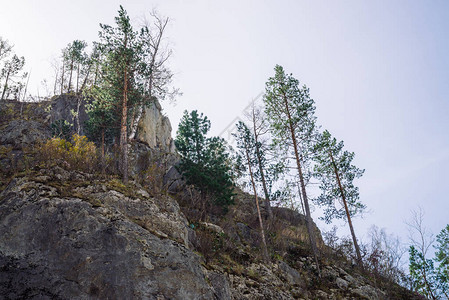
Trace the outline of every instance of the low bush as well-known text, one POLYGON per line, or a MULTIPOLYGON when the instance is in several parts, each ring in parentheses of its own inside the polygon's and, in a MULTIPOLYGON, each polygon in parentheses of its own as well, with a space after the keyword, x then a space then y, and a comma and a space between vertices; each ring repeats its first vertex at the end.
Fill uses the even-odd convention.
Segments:
POLYGON ((99 158, 97 153, 97 149, 94 143, 88 141, 87 137, 74 134, 72 137, 72 141, 68 141, 62 138, 57 137, 48 140, 43 144, 38 147, 38 159, 40 163, 47 167, 49 167, 57 165, 66 169, 87 172, 92 172, 98 169, 99 165, 99 158))

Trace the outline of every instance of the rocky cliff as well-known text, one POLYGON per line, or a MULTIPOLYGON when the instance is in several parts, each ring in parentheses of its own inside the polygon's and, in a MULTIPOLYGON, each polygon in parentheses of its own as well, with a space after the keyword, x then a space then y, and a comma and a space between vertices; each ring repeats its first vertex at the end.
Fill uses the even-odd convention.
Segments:
MULTIPOLYGON (((264 262, 260 253, 260 241, 253 197, 237 190, 235 203, 226 214, 212 211, 205 220, 199 222, 194 190, 184 185, 172 167, 166 176, 177 182, 171 193, 140 183, 137 179, 138 169, 160 154, 174 151, 169 122, 161 113, 157 105, 146 110, 139 127, 138 140, 133 142, 131 153, 136 179, 125 185, 115 176, 100 176, 67 169, 62 166, 45 167, 28 163, 28 155, 35 142, 51 137, 51 123, 65 112, 49 111, 67 106, 53 102, 30 104, 7 102, 0 104, 0 163, 2 175, 0 199, 0 299, 389 299, 412 299, 413 295, 397 286, 374 284, 369 277, 354 269, 351 263, 343 260, 339 262, 322 257, 322 277, 318 277, 317 268, 308 251, 304 216, 284 208, 274 208, 274 220, 267 223, 272 261, 264 262)), ((328 250, 319 237, 318 245, 323 251, 328 250)))

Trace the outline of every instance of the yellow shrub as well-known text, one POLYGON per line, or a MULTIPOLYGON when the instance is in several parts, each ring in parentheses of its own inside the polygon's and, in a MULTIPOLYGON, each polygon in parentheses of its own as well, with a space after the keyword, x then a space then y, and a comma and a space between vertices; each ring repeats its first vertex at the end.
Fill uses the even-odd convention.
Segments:
POLYGON ((94 143, 88 141, 87 137, 74 134, 72 137, 72 143, 62 138, 53 138, 49 140, 39 148, 40 159, 47 167, 57 165, 66 169, 83 171, 87 172, 95 170, 98 164, 98 156, 96 147, 94 143))

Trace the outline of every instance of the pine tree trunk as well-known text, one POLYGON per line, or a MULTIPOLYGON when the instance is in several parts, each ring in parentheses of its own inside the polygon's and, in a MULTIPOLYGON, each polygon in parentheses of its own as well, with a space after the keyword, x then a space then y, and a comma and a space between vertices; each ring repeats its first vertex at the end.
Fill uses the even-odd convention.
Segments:
POLYGON ((105 129, 106 128, 102 127, 101 136, 101 163, 102 173, 104 176, 105 172, 105 129))
POLYGON ((61 96, 63 94, 64 78, 64 68, 65 70, 64 58, 63 61, 62 70, 61 77, 61 81, 60 92, 61 96))
POLYGON ((337 181, 340 191, 343 203, 344 203, 345 210, 353 241, 356 252, 358 264, 361 269, 363 270, 364 268, 360 250, 356 237, 353 226, 347 203, 343 188, 341 182, 337 167, 332 154, 329 150, 329 153, 333 166, 337 181))
MULTIPOLYGON (((266 209, 268 213, 269 219, 273 220, 273 214, 270 201, 270 198, 266 184, 264 172, 261 160, 260 151, 259 153, 259 148, 256 144, 256 153, 258 160, 259 172, 260 170, 262 184, 264 192, 265 198, 265 203, 266 209)), ((257 140, 256 138, 256 142, 257 144, 257 140)))
POLYGON ((309 237, 309 241, 311 245, 312 251, 314 255, 315 262, 317 266, 317 270, 320 278, 321 276, 320 268, 318 260, 318 250, 316 244, 315 235, 312 227, 313 225, 307 196, 305 186, 301 165, 296 137, 292 122, 290 111, 287 100, 284 94, 284 103, 286 110, 289 124, 289 128, 291 135, 297 166, 302 193, 303 200, 306 213, 306 223, 309 237))
POLYGON ((80 112, 81 98, 78 94, 77 99, 77 107, 76 118, 77 132, 78 136, 80 133, 80 114, 79 116, 80 112))
POLYGON ((59 72, 57 68, 56 69, 55 79, 54 86, 54 95, 56 95, 57 89, 57 84, 58 76, 59 72))
POLYGON ((70 92, 71 88, 71 84, 73 69, 73 59, 70 65, 70 70, 69 81, 68 88, 68 92, 70 92))
POLYGON ((258 161, 258 165, 261 176, 261 179, 265 197, 265 203, 266 209, 268 213, 269 219, 273 219, 273 214, 270 201, 270 198, 266 184, 264 172, 261 159, 260 150, 258 145, 258 141, 257 134, 255 134, 256 150, 256 156, 258 161))
POLYGON ((123 99, 122 106, 121 126, 120 137, 120 150, 122 158, 121 157, 122 165, 122 171, 123 181, 126 185, 128 182, 128 164, 127 141, 127 107, 128 85, 128 76, 126 67, 125 66, 124 79, 123 99))
POLYGON ((78 93, 79 89, 78 91, 79 85, 79 75, 80 69, 80 65, 78 62, 77 71, 76 86, 76 93, 78 93))
POLYGON ((7 90, 9 77, 10 73, 10 69, 8 69, 7 75, 6 77, 4 86, 1 98, 1 100, 4 100, 4 97, 7 90))
POLYGON ((87 83, 87 81, 89 77, 91 70, 92 64, 89 64, 89 69, 88 67, 87 73, 85 77, 81 86, 80 91, 84 91, 83 90, 87 83))
POLYGON ((266 209, 268 213, 269 219, 273 220, 273 214, 270 201, 270 198, 266 184, 264 172, 262 164, 262 159, 261 157, 259 144, 258 137, 259 137, 258 133, 256 129, 256 118, 254 110, 254 105, 252 108, 253 134, 254 133, 256 149, 256 155, 257 157, 259 170, 261 174, 262 185, 263 187, 265 198, 265 203, 266 209))
POLYGON ((252 171, 250 158, 249 157, 248 149, 245 146, 245 151, 248 163, 249 173, 250 173, 251 181, 253 188, 256 205, 258 214, 259 223, 261 231, 262 240, 263 244, 263 256, 265 261, 269 263, 269 258, 267 248, 267 244, 266 242, 265 235, 262 218, 261 216, 258 198, 255 184, 252 171))

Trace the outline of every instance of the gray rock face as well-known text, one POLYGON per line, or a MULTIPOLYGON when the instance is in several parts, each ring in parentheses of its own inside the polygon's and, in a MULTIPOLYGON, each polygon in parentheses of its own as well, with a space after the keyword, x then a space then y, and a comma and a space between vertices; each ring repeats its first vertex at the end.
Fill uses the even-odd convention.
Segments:
MULTIPOLYGON (((182 227, 186 223, 177 205, 170 198, 158 200, 151 199, 142 191, 140 198, 128 198, 119 192, 100 185, 76 188, 75 196, 66 197, 59 188, 53 187, 54 183, 46 180, 54 180, 57 176, 50 174, 38 177, 33 180, 25 178, 14 180, 0 195, 0 294, 7 299, 27 298, 44 299, 213 299, 213 291, 206 281, 197 256, 184 246, 187 232, 182 227), (147 225, 147 221, 155 223, 147 225)), ((58 184, 68 184, 74 186, 69 182, 59 182, 58 184)))
POLYGON ((84 127, 84 125, 88 118, 86 111, 85 104, 86 101, 80 96, 70 95, 65 94, 60 96, 59 96, 51 101, 51 121, 54 122, 60 120, 64 120, 68 122, 73 132, 78 133, 81 135, 85 135, 86 133, 84 127))
POLYGON ((48 127, 41 123, 33 120, 13 120, 6 126, 0 130, 0 144, 4 146, 9 146, 15 149, 22 149, 25 147, 29 147, 37 143, 37 142, 45 140, 51 137, 51 133, 48 127))
POLYGON ((161 109, 159 102, 156 99, 155 102, 144 108, 143 114, 139 122, 137 132, 137 140, 148 144, 152 148, 158 148, 163 152, 174 153, 175 149, 174 142, 171 136, 171 132, 172 128, 170 122, 168 118, 162 114, 161 109))

